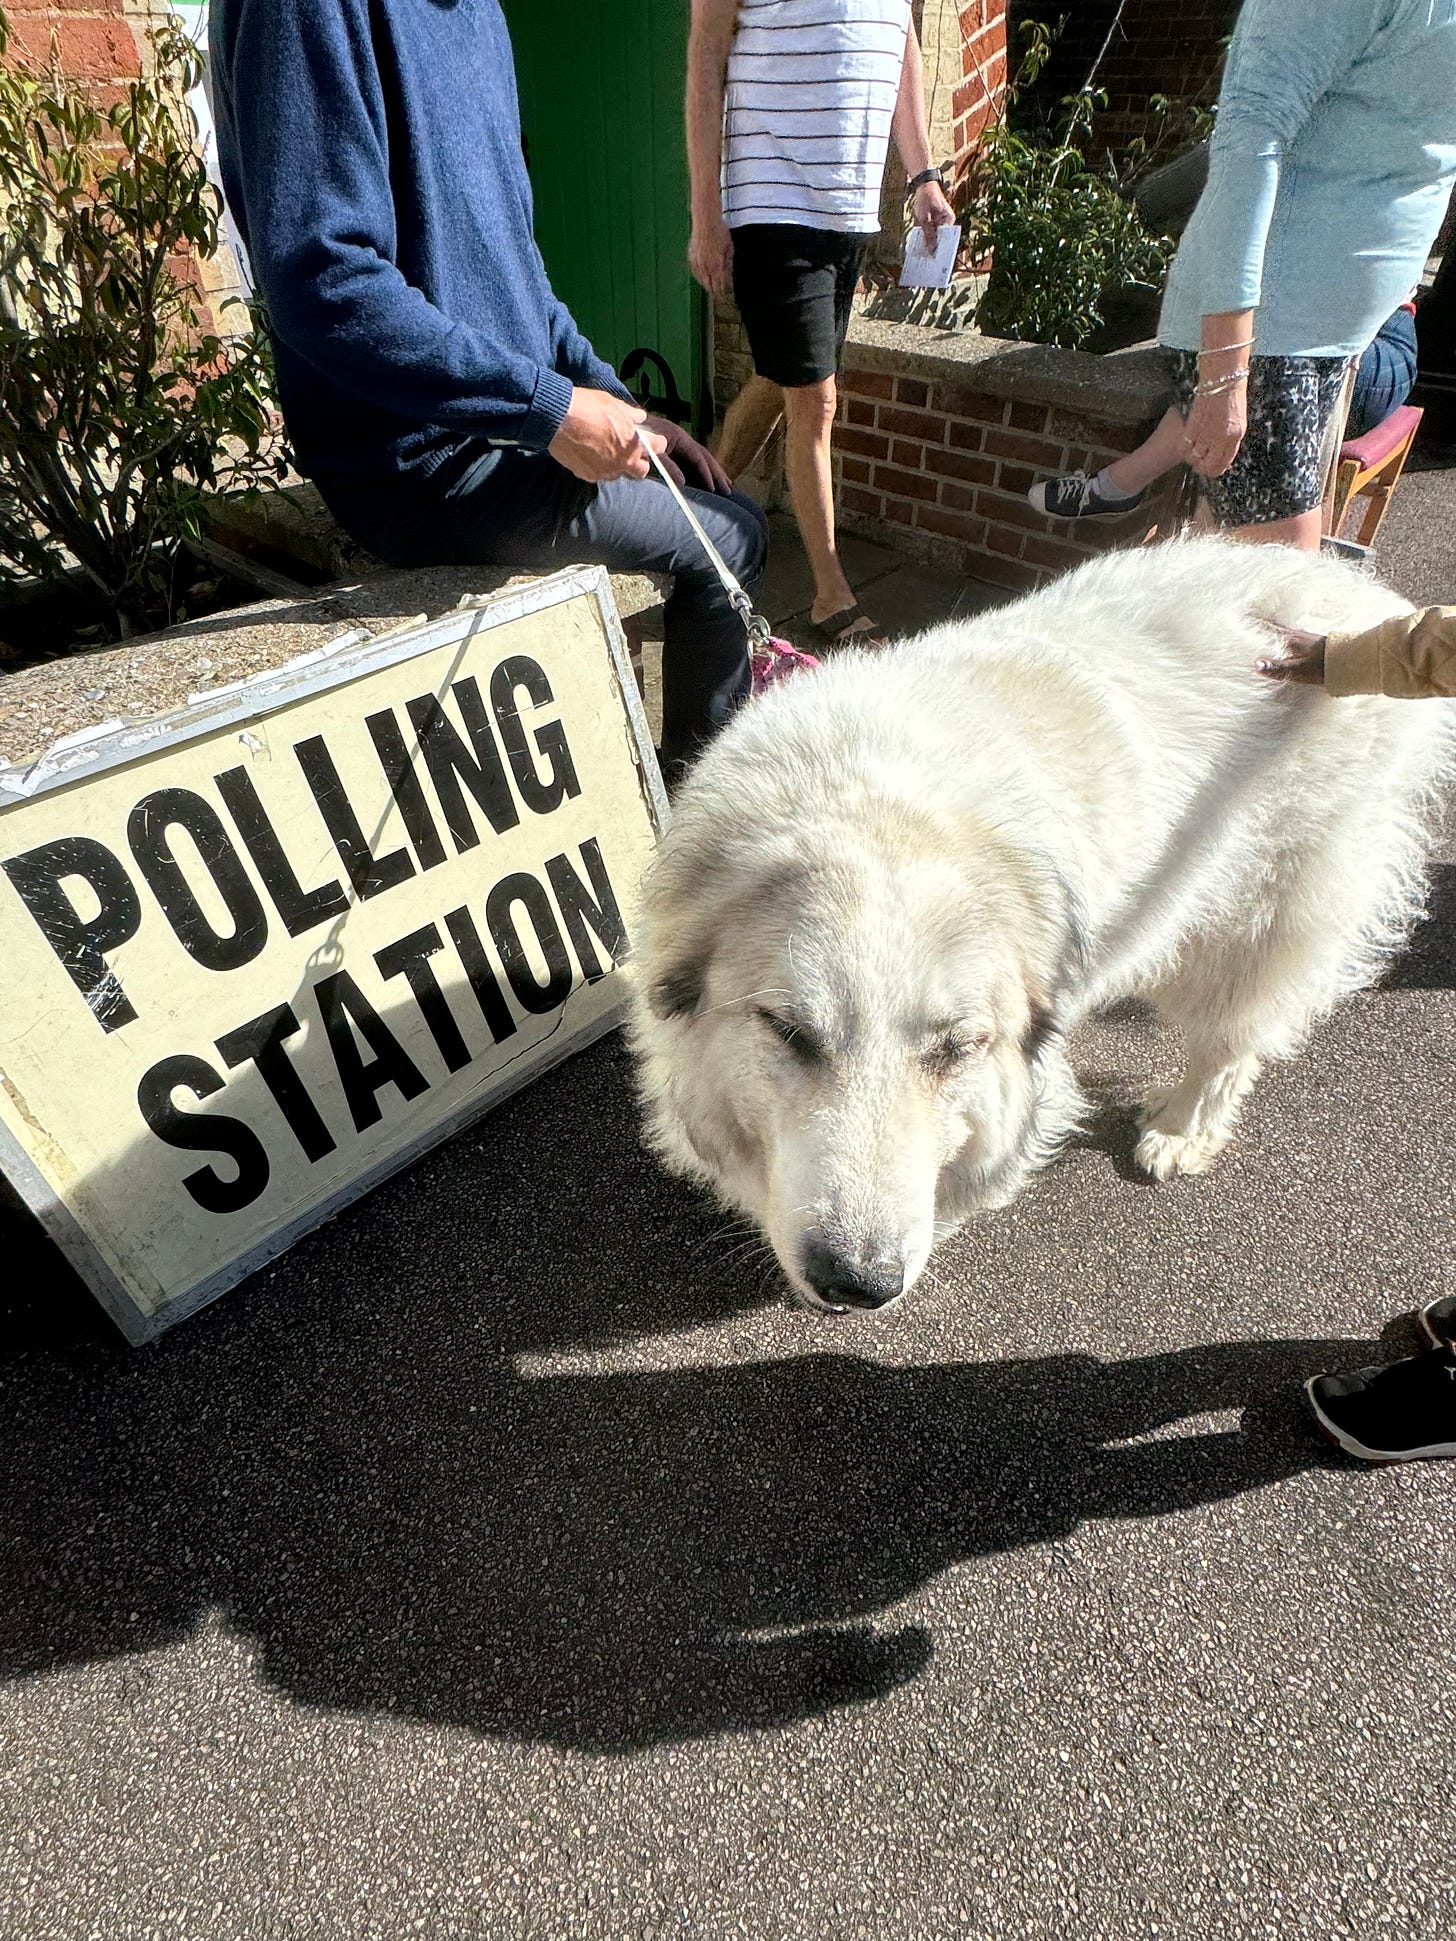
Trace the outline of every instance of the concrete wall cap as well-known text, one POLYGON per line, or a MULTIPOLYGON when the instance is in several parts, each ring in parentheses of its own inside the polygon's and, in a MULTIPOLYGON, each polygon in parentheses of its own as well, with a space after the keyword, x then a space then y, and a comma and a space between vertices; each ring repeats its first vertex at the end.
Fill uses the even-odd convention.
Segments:
POLYGON ((968 384, 993 396, 1048 405, 1104 424, 1139 426, 1159 416, 1169 400, 1170 385, 1163 354, 1153 343, 1103 355, 982 336, 975 332, 939 331, 925 326, 876 321, 857 313, 850 323, 845 352, 846 369, 878 371, 923 381, 968 384))

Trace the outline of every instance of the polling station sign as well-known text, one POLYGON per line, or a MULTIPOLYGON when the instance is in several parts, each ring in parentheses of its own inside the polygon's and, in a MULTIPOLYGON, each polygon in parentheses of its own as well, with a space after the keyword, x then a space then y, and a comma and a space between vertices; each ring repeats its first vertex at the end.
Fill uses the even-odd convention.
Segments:
POLYGON ((573 569, 404 634, 349 644, 193 702, 172 716, 71 741, 28 770, 0 770, 0 1165, 133 1340, 142 1341, 217 1295, 379 1179, 618 1021, 635 896, 666 808, 606 573, 573 569))

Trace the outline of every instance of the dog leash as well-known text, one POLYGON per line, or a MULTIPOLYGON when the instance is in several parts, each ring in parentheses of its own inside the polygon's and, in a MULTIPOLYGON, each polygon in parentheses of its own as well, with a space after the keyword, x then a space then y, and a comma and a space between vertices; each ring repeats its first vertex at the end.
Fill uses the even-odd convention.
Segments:
POLYGON ((747 634, 754 691, 759 692, 797 671, 817 670, 823 663, 773 635, 768 621, 756 611, 745 590, 722 557, 650 440, 645 428, 639 425, 635 432, 649 460, 676 503, 704 551, 747 634))

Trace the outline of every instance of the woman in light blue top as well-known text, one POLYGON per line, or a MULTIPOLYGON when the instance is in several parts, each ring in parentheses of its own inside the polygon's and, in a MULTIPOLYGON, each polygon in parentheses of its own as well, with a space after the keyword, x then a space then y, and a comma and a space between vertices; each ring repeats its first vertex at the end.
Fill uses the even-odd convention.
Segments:
POLYGON ((1175 404, 1146 444, 1092 478, 1077 474, 1033 487, 1033 501, 1055 517, 1128 511, 1159 474, 1184 461, 1203 477, 1215 519, 1248 537, 1319 547, 1323 483, 1321 449, 1349 367, 1419 281, 1456 179, 1456 0, 1246 0, 1230 48, 1211 148, 1209 179, 1170 272, 1158 337, 1173 354, 1175 404))

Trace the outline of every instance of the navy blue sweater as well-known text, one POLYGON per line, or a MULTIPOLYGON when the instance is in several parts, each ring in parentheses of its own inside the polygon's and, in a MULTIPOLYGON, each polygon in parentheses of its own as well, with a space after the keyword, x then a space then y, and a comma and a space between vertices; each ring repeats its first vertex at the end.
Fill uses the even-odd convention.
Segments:
POLYGON ((523 160, 512 51, 498 0, 212 0, 209 40, 219 155, 226 193, 269 313, 282 407, 301 469, 317 477, 375 475, 422 479, 472 436, 540 451, 555 437, 576 382, 627 395, 552 294, 533 234, 531 196, 523 160))

